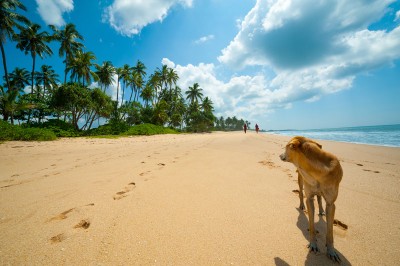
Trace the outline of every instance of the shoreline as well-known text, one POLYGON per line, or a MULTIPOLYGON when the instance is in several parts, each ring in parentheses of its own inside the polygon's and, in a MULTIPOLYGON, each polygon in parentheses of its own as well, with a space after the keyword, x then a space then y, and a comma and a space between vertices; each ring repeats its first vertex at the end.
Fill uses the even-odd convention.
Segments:
MULTIPOLYGON (((326 139, 322 139, 307 137, 315 140, 324 141, 336 142, 341 143, 352 144, 359 145, 363 145, 379 147, 398 148, 400 149, 400 143, 399 146, 388 145, 370 144, 372 143, 355 142, 345 141, 326 139)), ((291 138, 292 136, 287 135, 283 135, 275 133, 263 132, 259 132, 266 134, 279 136, 291 138)), ((293 137, 295 136, 294 134, 293 137)), ((298 135, 301 136, 303 135, 298 135)))
MULTIPOLYGON (((34 265, 61 264, 133 264, 137 265, 172 264, 218 265, 235 264, 244 265, 309 264, 314 265, 331 264, 326 256, 325 239, 326 225, 324 219, 316 218, 318 244, 321 251, 318 255, 308 252, 307 215, 298 209, 299 199, 293 191, 298 189, 294 165, 280 161, 279 156, 290 137, 270 134, 260 134, 250 131, 246 135, 242 132, 214 132, 210 134, 188 134, 127 137, 115 139, 89 138, 69 138, 48 142, 27 142, 11 141, 0 144, 0 264, 29 264, 34 265)), ((334 242, 344 265, 393 264, 400 260, 400 252, 392 247, 400 244, 400 230, 396 225, 400 219, 400 148, 319 140, 325 150, 336 155, 340 160, 344 173, 336 203, 336 219, 348 227, 347 231, 338 226, 334 226, 334 242)))

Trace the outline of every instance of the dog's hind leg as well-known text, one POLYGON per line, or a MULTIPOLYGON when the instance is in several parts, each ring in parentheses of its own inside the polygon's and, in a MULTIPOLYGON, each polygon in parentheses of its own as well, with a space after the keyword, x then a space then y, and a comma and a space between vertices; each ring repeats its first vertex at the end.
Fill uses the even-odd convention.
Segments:
POLYGON ((300 173, 297 170, 298 174, 298 178, 299 194, 300 204, 299 208, 302 210, 306 209, 305 208, 304 204, 303 187, 303 179, 300 173))
POLYGON ((309 250, 315 252, 319 252, 318 246, 317 246, 315 229, 314 220, 314 211, 315 213, 314 206, 314 198, 313 200, 314 195, 308 191, 307 190, 307 186, 305 187, 306 197, 306 202, 308 215, 309 221, 309 226, 310 242, 308 246, 309 250))
POLYGON ((335 204, 333 203, 328 203, 327 201, 326 211, 327 231, 326 239, 327 253, 328 257, 335 262, 341 262, 340 258, 336 252, 333 242, 333 226, 335 210, 335 204))
POLYGON ((321 216, 325 215, 325 214, 322 203, 322 199, 321 195, 318 195, 317 198, 319 209, 319 214, 317 215, 321 216))

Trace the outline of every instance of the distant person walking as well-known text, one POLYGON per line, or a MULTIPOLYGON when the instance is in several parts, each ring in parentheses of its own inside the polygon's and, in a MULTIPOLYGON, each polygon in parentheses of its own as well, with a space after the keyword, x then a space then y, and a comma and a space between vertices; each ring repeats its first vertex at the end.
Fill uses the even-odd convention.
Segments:
POLYGON ((255 126, 256 133, 258 134, 259 130, 259 127, 257 123, 255 126))
POLYGON ((245 124, 244 123, 243 130, 244 128, 244 133, 246 133, 247 129, 247 125, 245 124))

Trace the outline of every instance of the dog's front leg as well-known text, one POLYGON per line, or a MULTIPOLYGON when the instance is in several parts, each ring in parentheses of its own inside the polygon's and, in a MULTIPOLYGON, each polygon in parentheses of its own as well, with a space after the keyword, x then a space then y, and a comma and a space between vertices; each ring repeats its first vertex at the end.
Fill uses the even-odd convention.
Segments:
POLYGON ((302 210, 306 209, 305 208, 304 204, 303 187, 303 179, 300 173, 298 171, 298 177, 299 193, 300 204, 299 208, 302 210))
POLYGON ((309 222, 309 226, 310 242, 308 246, 309 250, 315 252, 319 252, 318 246, 317 246, 315 230, 314 221, 314 211, 315 213, 314 206, 314 198, 313 200, 314 195, 305 191, 306 193, 307 198, 306 202, 308 214, 309 222))
POLYGON ((319 214, 317 215, 321 216, 325 215, 325 214, 322 204, 322 199, 321 195, 318 195, 317 198, 319 209, 319 214))
POLYGON ((327 230, 326 240, 327 250, 327 254, 329 258, 336 262, 341 262, 340 258, 339 257, 334 248, 333 239, 333 226, 335 211, 335 204, 333 203, 328 203, 327 201, 326 210, 327 230))

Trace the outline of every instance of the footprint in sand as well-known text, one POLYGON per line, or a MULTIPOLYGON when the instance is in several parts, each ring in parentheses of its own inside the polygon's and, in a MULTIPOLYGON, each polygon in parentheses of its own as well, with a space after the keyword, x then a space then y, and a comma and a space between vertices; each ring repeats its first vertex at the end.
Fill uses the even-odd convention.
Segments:
POLYGON ((374 171, 367 169, 363 169, 363 171, 371 172, 376 173, 381 173, 378 171, 374 171))
POLYGON ((273 162, 265 160, 257 162, 263 165, 268 166, 270 168, 274 168, 275 166, 275 164, 273 162))
POLYGON ((85 220, 82 220, 77 224, 73 227, 76 228, 81 228, 85 229, 89 228, 90 224, 91 224, 89 220, 87 219, 83 219, 85 220))
MULTIPOLYGON (((60 220, 63 220, 69 217, 67 215, 71 213, 72 211, 76 210, 76 208, 73 208, 69 209, 53 217, 46 221, 48 222, 60 220)), ((92 203, 88 203, 90 204, 86 204, 85 206, 93 206, 96 204, 92 203)))
POLYGON ((62 233, 60 234, 59 234, 50 238, 50 241, 52 244, 59 243, 66 239, 65 235, 62 233))
POLYGON ((76 208, 72 208, 70 209, 65 211, 61 213, 56 216, 53 217, 48 220, 48 222, 56 220, 62 220, 67 218, 67 214, 68 214, 74 210, 76 208))
POLYGON ((348 230, 348 226, 340 221, 336 219, 334 219, 333 225, 338 227, 343 230, 348 230))
POLYGON ((124 190, 117 192, 113 197, 114 200, 119 200, 127 196, 127 193, 131 191, 135 187, 135 183, 133 182, 129 183, 124 189, 124 190))

